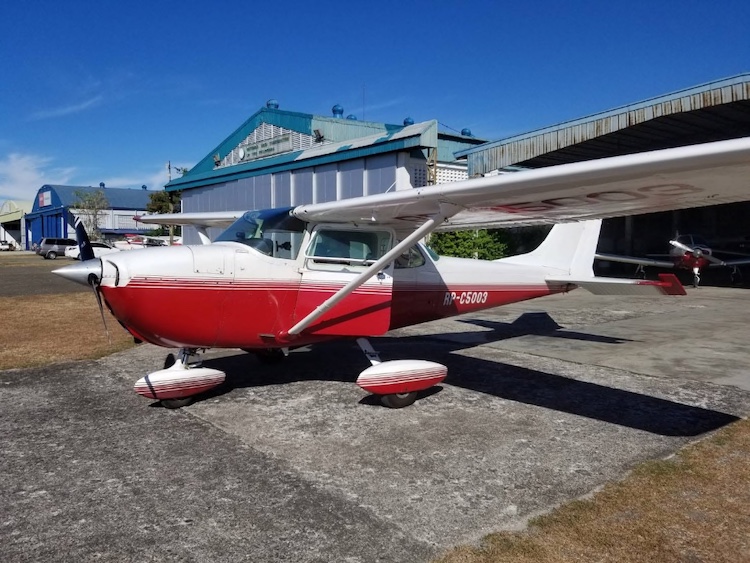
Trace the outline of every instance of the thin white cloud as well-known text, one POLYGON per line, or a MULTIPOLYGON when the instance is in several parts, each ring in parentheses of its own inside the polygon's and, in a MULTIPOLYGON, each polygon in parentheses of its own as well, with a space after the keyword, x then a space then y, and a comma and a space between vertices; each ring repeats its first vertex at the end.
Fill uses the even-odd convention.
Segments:
POLYGON ((45 184, 51 184, 64 185, 69 183, 75 172, 75 168, 55 168, 51 166, 52 159, 31 154, 12 153, 4 157, 0 157, 0 200, 32 201, 40 187, 45 184))
POLYGON ((42 120, 52 118, 65 116, 82 112, 92 107, 99 105, 103 101, 103 96, 98 95, 80 103, 56 108, 45 110, 41 110, 34 113, 29 117, 33 120, 42 120))
MULTIPOLYGON (((139 175, 135 174, 124 176, 115 176, 98 179, 94 178, 87 181, 82 182, 82 185, 98 186, 100 182, 104 182, 106 187, 111 188, 138 188, 145 184, 149 190, 162 190, 168 181, 168 171, 165 162, 162 166, 157 165, 139 175)), ((172 178, 178 178, 180 175, 175 168, 184 167, 190 168, 190 166, 172 162, 172 178)))

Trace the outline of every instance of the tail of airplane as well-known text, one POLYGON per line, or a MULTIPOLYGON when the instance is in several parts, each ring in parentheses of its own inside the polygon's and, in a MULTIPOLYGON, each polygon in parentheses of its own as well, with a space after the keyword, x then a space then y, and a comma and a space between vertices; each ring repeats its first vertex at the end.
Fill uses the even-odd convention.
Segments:
POLYGON ((581 222, 563 223, 554 225, 540 246, 528 253, 501 259, 496 261, 514 264, 540 266, 560 271, 561 276, 565 274, 577 277, 593 277, 593 262, 598 242, 601 226, 601 220, 590 220, 581 222))
POLYGON ((555 224, 539 247, 529 253, 501 259, 495 262, 541 267, 550 270, 545 281, 556 284, 563 283, 584 288, 592 293, 600 295, 654 295, 658 294, 685 295, 684 289, 674 274, 659 274, 659 281, 595 277, 593 270, 593 264, 601 228, 601 220, 591 220, 579 222, 555 224))

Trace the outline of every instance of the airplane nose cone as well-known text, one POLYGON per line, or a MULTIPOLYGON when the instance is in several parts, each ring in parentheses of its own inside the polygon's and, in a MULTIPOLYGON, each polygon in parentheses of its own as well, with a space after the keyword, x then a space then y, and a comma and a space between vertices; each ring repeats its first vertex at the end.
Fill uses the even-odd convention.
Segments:
POLYGON ((102 263, 100 259, 96 258, 91 260, 84 261, 51 271, 53 273, 75 282, 85 285, 89 285, 92 275, 98 284, 102 277, 102 263))

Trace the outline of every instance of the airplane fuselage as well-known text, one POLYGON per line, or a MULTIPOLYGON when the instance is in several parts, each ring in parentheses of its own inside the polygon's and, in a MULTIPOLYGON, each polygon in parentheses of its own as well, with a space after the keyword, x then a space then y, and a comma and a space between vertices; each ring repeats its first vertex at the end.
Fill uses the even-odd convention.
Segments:
POLYGON ((113 314, 136 338, 162 346, 192 348, 269 348, 301 345, 341 336, 376 336, 392 329, 538 297, 566 290, 566 286, 545 283, 545 268, 443 257, 436 260, 420 246, 412 263, 402 267, 392 265, 365 283, 299 335, 285 335, 288 329, 357 275, 358 267, 341 264, 315 269, 304 256, 287 260, 268 256, 238 243, 227 242, 210 245, 158 248, 107 256, 102 261, 101 293, 113 314))
POLYGON ((700 255, 697 256, 689 252, 685 252, 678 255, 673 255, 673 260, 675 268, 688 270, 690 271, 701 270, 709 265, 711 263, 704 256, 700 255))

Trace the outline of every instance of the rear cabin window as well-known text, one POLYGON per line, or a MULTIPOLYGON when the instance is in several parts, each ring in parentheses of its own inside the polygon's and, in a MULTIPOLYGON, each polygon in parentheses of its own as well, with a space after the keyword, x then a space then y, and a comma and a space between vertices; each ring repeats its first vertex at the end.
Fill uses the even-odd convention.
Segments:
POLYGON ((424 265, 426 260, 422 253, 420 251, 418 246, 413 246, 401 254, 395 261, 395 269, 401 269, 416 268, 424 265))

